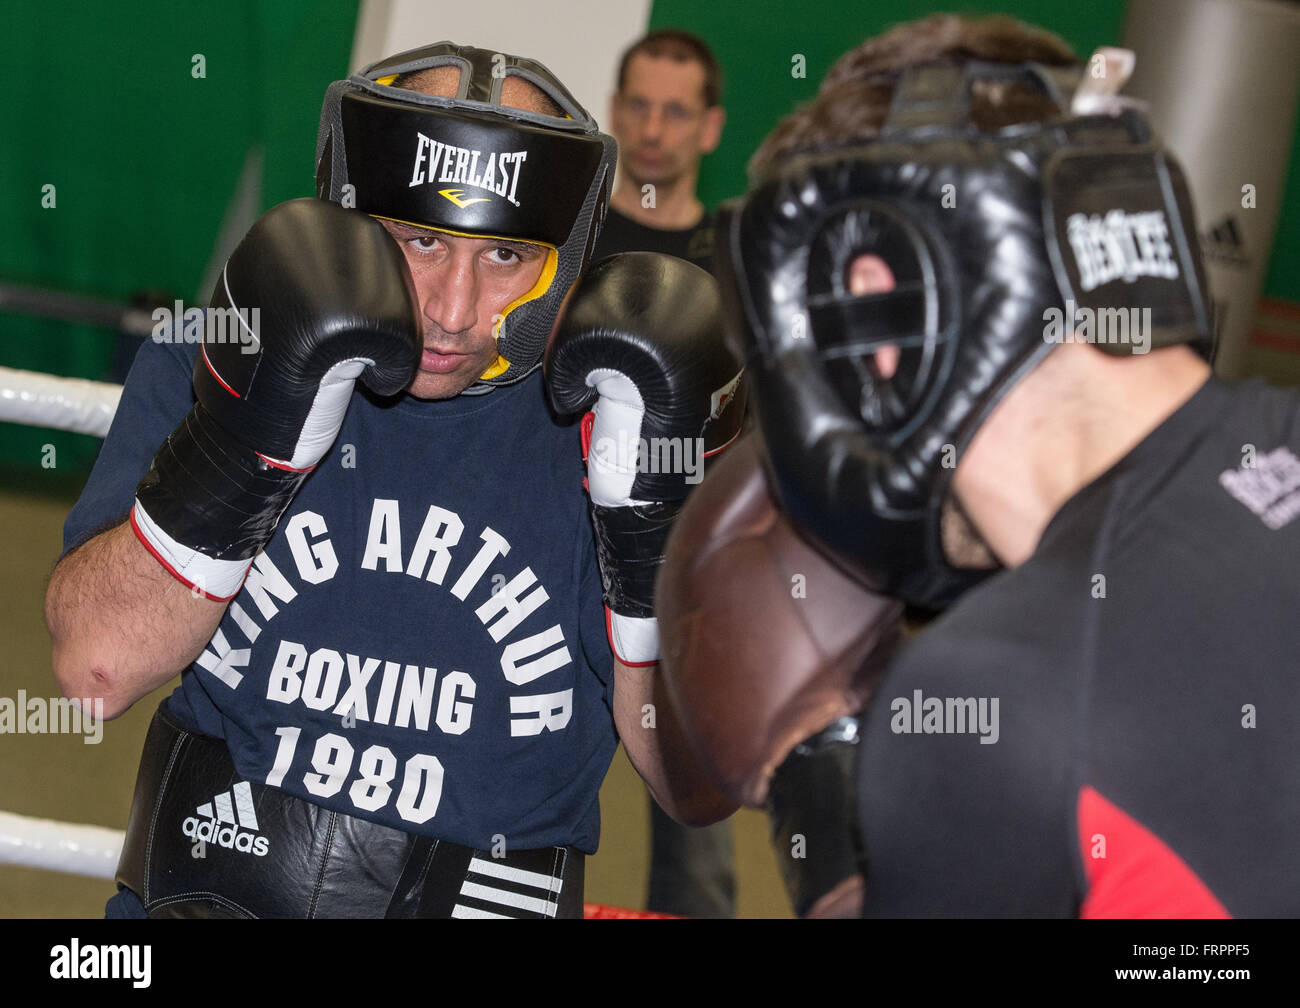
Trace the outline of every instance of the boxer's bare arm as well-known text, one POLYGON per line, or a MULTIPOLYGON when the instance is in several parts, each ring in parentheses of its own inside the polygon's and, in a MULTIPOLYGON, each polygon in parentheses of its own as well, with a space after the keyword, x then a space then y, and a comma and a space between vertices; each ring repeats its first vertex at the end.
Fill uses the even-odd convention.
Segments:
POLYGON ((614 715, 619 734, 629 758, 662 809, 674 819, 686 825, 703 826, 722 820, 739 808, 712 785, 685 739, 657 666, 631 667, 614 658, 614 715))
POLYGON ((202 597, 172 576, 144 549, 127 520, 66 555, 54 569, 46 597, 46 620, 52 640, 54 677, 66 698, 103 700, 105 718, 116 717, 144 696, 163 685, 194 660, 211 637, 228 605, 202 597))

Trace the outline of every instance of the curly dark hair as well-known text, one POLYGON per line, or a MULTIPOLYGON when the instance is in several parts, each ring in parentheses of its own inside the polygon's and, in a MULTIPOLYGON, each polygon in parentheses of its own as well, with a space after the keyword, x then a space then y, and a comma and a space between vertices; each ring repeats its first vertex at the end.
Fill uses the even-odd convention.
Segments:
MULTIPOLYGON (((896 83, 904 69, 920 63, 949 62, 958 65, 970 60, 1013 63, 1036 62, 1051 66, 1068 66, 1078 62, 1072 49, 1064 40, 1045 30, 1004 15, 977 18, 938 13, 918 21, 905 23, 869 40, 842 56, 827 74, 814 101, 790 114, 771 132, 750 161, 750 177, 757 177, 774 163, 813 148, 875 138, 886 118, 896 83)), ((971 117, 981 129, 995 129, 1015 123, 1043 120, 1057 113, 1055 104, 1038 92, 1019 85, 977 80, 972 90, 971 117)))

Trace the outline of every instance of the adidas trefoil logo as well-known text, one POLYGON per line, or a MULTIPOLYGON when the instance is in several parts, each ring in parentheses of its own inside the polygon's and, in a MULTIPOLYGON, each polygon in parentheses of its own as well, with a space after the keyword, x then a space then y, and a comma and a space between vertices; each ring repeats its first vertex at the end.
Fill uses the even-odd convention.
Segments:
POLYGON ((252 801, 251 788, 248 782, 238 782, 229 791, 215 795, 212 802, 199 805, 196 810, 197 815, 185 818, 182 827, 183 834, 192 840, 211 842, 221 847, 262 857, 267 854, 269 846, 268 838, 256 834, 259 828, 252 801))
POLYGON ((1199 236, 1203 255, 1206 259, 1220 263, 1242 267, 1248 266, 1250 262, 1244 239, 1234 217, 1230 214, 1212 224, 1199 236))

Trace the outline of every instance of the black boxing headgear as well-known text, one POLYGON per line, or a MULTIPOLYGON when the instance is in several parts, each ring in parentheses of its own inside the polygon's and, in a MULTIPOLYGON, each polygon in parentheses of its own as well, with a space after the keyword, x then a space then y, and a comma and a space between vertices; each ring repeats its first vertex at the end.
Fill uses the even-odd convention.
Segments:
POLYGON ((938 608, 989 573, 952 567, 941 546, 941 520, 952 473, 975 432, 1006 391, 1074 330, 1113 338, 1130 319, 1141 328, 1099 348, 1121 355, 1188 341, 1209 356, 1210 316, 1190 197, 1178 163, 1157 144, 1139 109, 1121 99, 1106 114, 1070 115, 1068 73, 1039 66, 976 63, 915 66, 901 78, 881 137, 868 143, 801 156, 769 174, 719 214, 717 262, 730 338, 743 343, 777 496, 798 527, 870 588, 938 608), (969 96, 974 78, 1030 85, 1057 103, 1058 117, 984 133, 970 123, 969 96), (861 254, 879 255, 897 281, 891 292, 855 297, 848 290, 849 265, 861 254), (872 356, 887 343, 899 348, 898 370, 886 379, 872 356))
POLYGON ((443 42, 388 58, 328 87, 323 107, 316 156, 316 195, 379 217, 464 236, 530 241, 545 246, 549 254, 535 289, 507 307, 497 325, 498 361, 466 392, 477 393, 520 380, 536 368, 564 297, 588 262, 606 212, 616 158, 616 146, 557 78, 541 64, 524 58, 443 42), (436 97, 392 86, 399 75, 448 65, 460 71, 455 97, 436 97), (510 76, 534 85, 563 111, 560 117, 501 105, 501 90, 510 76))

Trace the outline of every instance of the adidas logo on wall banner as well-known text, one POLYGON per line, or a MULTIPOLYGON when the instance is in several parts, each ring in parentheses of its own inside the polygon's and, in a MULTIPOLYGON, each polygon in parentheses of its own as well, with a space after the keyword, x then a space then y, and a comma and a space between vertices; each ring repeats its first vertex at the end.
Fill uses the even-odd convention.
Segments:
POLYGON ((1229 265, 1243 268, 1249 266, 1250 260, 1246 252, 1245 243, 1234 217, 1230 214, 1219 221, 1211 225, 1199 236, 1203 255, 1206 259, 1225 265, 1229 265))
POLYGON ((192 840, 211 842, 221 847, 262 857, 267 854, 269 842, 266 837, 257 835, 258 827, 249 782, 238 782, 229 791, 215 795, 211 803, 205 803, 197 807, 195 816, 186 817, 182 826, 183 834, 192 840))

